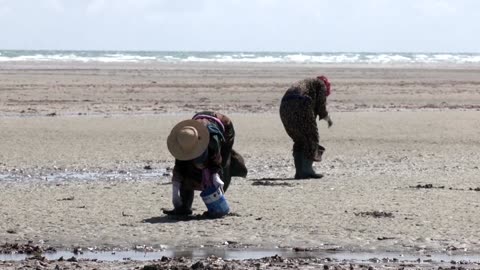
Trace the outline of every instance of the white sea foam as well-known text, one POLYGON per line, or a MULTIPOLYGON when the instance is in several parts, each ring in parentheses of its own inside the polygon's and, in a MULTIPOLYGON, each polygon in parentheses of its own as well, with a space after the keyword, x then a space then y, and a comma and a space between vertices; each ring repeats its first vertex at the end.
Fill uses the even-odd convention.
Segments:
POLYGON ((0 51, 0 62, 74 62, 135 63, 164 62, 207 62, 230 63, 269 63, 342 64, 480 64, 480 54, 466 53, 306 53, 294 52, 290 53, 268 52, 216 52, 212 53, 206 52, 112 52, 92 51, 6 51, 0 51))

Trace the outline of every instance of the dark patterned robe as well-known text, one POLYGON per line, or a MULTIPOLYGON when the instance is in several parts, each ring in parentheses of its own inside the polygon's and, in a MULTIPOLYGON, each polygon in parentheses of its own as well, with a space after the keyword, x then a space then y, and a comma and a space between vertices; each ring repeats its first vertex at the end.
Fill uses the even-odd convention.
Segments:
POLYGON ((318 156, 319 146, 319 137, 316 118, 322 119, 328 116, 328 112, 326 106, 327 92, 325 84, 322 80, 315 78, 311 78, 300 81, 291 86, 283 96, 280 107, 280 117, 287 133, 291 137, 294 142, 293 151, 304 153, 306 158, 313 160, 318 156))

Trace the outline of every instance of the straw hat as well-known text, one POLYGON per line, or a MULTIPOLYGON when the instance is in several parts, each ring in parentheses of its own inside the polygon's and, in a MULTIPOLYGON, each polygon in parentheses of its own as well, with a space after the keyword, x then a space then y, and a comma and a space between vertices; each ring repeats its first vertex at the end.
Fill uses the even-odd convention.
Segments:
POLYGON ((176 159, 181 160, 190 160, 198 157, 207 149, 209 142, 209 134, 208 130, 201 122, 193 120, 184 120, 174 126, 170 134, 167 139, 167 146, 169 151, 176 159))

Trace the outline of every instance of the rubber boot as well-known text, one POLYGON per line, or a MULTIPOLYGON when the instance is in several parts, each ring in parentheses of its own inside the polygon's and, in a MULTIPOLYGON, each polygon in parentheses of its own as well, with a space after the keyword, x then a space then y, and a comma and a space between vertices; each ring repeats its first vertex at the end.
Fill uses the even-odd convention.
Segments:
POLYGON ((305 159, 303 153, 299 152, 293 152, 294 162, 295 167, 296 171, 294 179, 304 179, 308 178, 308 177, 304 170, 305 168, 304 161, 305 159))
POLYGON ((188 215, 192 214, 192 206, 194 198, 194 190, 189 190, 180 188, 180 196, 182 200, 182 207, 180 212, 182 212, 186 215, 188 215))
POLYGON ((164 210, 163 213, 167 215, 178 216, 187 216, 192 214, 192 207, 194 196, 194 191, 181 188, 180 189, 180 195, 182 203, 181 207, 177 208, 175 208, 172 210, 164 210))
POLYGON ((324 176, 322 174, 318 174, 314 171, 313 166, 313 160, 308 159, 304 159, 303 163, 304 167, 304 170, 303 170, 307 176, 307 178, 311 178, 318 179, 322 178, 324 176))

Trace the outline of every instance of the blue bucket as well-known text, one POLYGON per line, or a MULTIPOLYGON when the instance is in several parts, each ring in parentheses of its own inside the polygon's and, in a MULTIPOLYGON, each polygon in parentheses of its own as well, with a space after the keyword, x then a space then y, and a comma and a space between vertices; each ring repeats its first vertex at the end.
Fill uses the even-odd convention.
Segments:
POLYGON ((200 195, 203 201, 207 207, 209 213, 214 215, 217 216, 223 216, 229 213, 230 209, 227 201, 220 187, 221 186, 217 187, 211 187, 204 190, 200 193, 200 195))

